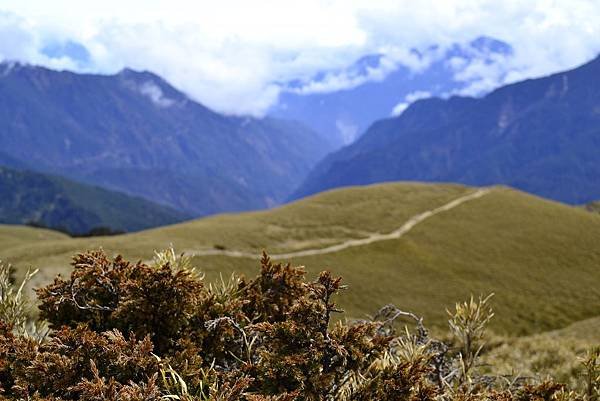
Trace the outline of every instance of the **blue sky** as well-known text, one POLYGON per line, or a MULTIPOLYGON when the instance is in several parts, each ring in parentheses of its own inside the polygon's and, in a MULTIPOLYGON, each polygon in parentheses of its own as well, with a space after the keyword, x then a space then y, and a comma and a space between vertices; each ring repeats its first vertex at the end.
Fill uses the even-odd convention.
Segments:
MULTIPOLYGON (((514 54, 491 64, 475 64, 465 71, 480 78, 475 92, 529 77, 539 76, 578 65, 600 54, 600 1, 596 0, 493 0, 346 0, 342 1, 294 0, 256 1, 246 0, 194 1, 116 0, 0 0, 0 60, 15 60, 62 69, 90 72, 113 73, 124 67, 151 70, 161 75, 197 100, 219 111, 237 114, 246 113, 261 115, 276 101, 281 88, 278 83, 298 78, 306 79, 320 71, 340 70, 365 54, 380 53, 387 55, 382 71, 377 71, 368 79, 379 79, 401 63, 417 70, 431 60, 414 60, 409 49, 426 49, 431 45, 449 46, 453 43, 464 43, 484 34, 511 43, 514 54)), ((331 89, 356 84, 333 79, 331 89)), ((324 92, 331 88, 319 87, 324 92)))

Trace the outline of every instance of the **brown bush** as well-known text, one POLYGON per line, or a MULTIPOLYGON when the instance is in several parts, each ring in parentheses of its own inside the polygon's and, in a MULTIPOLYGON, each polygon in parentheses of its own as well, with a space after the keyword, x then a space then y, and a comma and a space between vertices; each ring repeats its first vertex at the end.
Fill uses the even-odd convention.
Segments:
POLYGON ((324 271, 315 282, 307 282, 304 269, 274 263, 264 254, 259 276, 252 280, 234 278, 218 286, 206 286, 187 261, 175 260, 174 252, 161 254, 157 265, 133 264, 120 257, 109 259, 101 250, 78 255, 74 259, 72 273, 68 279, 57 278, 54 283, 37 291, 41 318, 48 322, 52 330, 47 338, 37 339, 7 323, 0 323, 0 400, 156 400, 160 399, 248 401, 441 400, 543 401, 550 400, 594 400, 598 386, 595 367, 588 360, 589 382, 586 391, 580 394, 554 382, 528 383, 523 380, 501 381, 496 377, 479 373, 477 363, 485 326, 492 314, 486 299, 457 305, 456 311, 451 314, 450 325, 456 348, 430 338, 419 317, 390 306, 385 307, 373 320, 333 324, 332 315, 341 312, 332 300, 344 287, 339 279, 324 271), (408 317, 416 322, 416 332, 397 331, 399 319, 408 317))

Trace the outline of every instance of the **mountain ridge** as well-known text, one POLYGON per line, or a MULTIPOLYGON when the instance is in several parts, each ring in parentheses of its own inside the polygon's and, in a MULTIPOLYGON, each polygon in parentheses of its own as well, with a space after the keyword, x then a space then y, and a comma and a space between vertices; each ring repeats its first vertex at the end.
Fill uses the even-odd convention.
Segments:
POLYGON ((61 177, 8 168, 0 166, 0 224, 33 224, 67 232, 74 235, 83 235, 95 229, 105 229, 113 232, 124 231, 137 231, 153 227, 177 223, 190 218, 190 216, 170 208, 155 204, 146 200, 65 179, 61 177))
POLYGON ((318 132, 327 134, 334 138, 338 149, 359 137, 374 121, 390 116, 400 106, 405 107, 416 98, 438 96, 463 90, 469 86, 475 78, 456 78, 472 63, 480 62, 490 64, 511 56, 514 51, 510 45, 494 38, 482 36, 466 43, 456 43, 446 47, 434 46, 421 50, 412 49, 404 62, 391 61, 383 53, 371 54, 362 57, 349 66, 338 71, 318 73, 307 79, 281 83, 284 89, 277 104, 271 108, 270 115, 284 118, 301 120, 318 132), (355 84, 337 89, 330 88, 326 91, 310 90, 311 86, 326 85, 328 78, 334 83, 341 79, 355 84), (427 65, 418 68, 406 66, 402 63, 413 64, 423 63, 427 65), (378 75, 383 72, 383 77, 368 79, 376 70, 378 75), (392 69, 390 63, 395 65, 392 69))
POLYGON ((0 149, 9 157, 1 157, 7 166, 60 175, 79 181, 138 196, 200 216, 219 212, 265 208, 283 201, 317 161, 332 148, 327 140, 297 122, 221 115, 194 101, 153 73, 125 69, 114 75, 86 74, 15 64, 4 68, 0 81, 0 149))
POLYGON ((433 98, 416 101, 399 116, 375 122, 358 141, 329 155, 313 169, 306 180, 294 193, 290 199, 294 199, 334 187, 400 180, 455 182, 471 185, 506 184, 546 197, 570 203, 583 203, 600 198, 600 164, 595 156, 600 149, 600 86, 592 78, 600 75, 600 56, 575 69, 535 79, 531 79, 501 87, 481 98, 453 96, 448 99, 433 98))

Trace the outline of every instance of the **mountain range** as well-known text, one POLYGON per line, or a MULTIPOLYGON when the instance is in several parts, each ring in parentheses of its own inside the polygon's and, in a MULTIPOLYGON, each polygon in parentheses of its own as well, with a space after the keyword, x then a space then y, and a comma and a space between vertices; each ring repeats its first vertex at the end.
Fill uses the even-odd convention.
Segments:
POLYGON ((269 118, 261 119, 220 115, 194 101, 154 74, 126 69, 115 75, 79 74, 14 63, 2 63, 0 67, 0 165, 63 176, 70 179, 123 192, 174 208, 188 215, 198 216, 219 212, 266 208, 281 202, 298 186, 313 165, 332 149, 330 141, 299 123, 269 118))
POLYGON ((389 181, 406 180, 461 183, 473 185, 504 184, 552 199, 575 204, 586 203, 600 198, 600 56, 594 60, 576 69, 537 79, 531 79, 502 87, 481 98, 468 97, 432 98, 416 101, 398 117, 381 120, 370 126, 366 133, 355 142, 329 155, 319 163, 291 198, 297 198, 336 187, 389 181))
POLYGON ((466 43, 456 43, 448 47, 433 46, 421 51, 414 49, 407 55, 403 55, 404 61, 393 60, 381 53, 366 55, 348 67, 333 71, 324 71, 303 80, 296 80, 283 84, 284 89, 277 103, 271 108, 270 115, 281 118, 302 121, 315 130, 327 135, 340 147, 348 144, 356 139, 375 121, 398 113, 411 102, 422 97, 440 96, 466 89, 478 78, 464 73, 475 64, 491 64, 513 54, 513 48, 508 44, 493 38, 483 36, 466 43), (337 85, 345 86, 340 89, 332 89, 337 85))
MULTIPOLYGON (((158 225, 215 213, 266 208, 334 187, 398 180, 452 182, 474 185, 504 184, 567 203, 586 203, 600 198, 600 163, 597 156, 600 145, 600 58, 574 70, 504 86, 483 97, 427 98, 411 102, 418 91, 421 95, 452 92, 469 83, 455 78, 456 67, 474 62, 492 63, 499 57, 511 56, 511 46, 489 38, 480 38, 464 46, 457 45, 444 51, 418 75, 400 66, 378 82, 364 82, 347 90, 310 94, 291 91, 281 99, 279 111, 264 119, 219 114, 196 102, 153 73, 125 69, 114 75, 79 74, 14 63, 0 63, 0 164, 24 179, 0 189, 5 195, 14 190, 20 200, 41 196, 31 184, 31 194, 24 193, 25 184, 63 178, 72 185, 88 185, 78 193, 90 193, 92 187, 106 189, 100 197, 108 204, 127 204, 120 212, 124 217, 142 197, 148 203, 139 210, 156 210, 158 218, 150 223, 158 225), (343 141, 335 125, 341 111, 354 119, 344 120, 342 125, 367 126, 375 117, 389 114, 392 107, 397 116, 376 121, 354 142, 334 152, 343 141)), ((6 198, 4 222, 31 221, 62 192, 44 183, 49 192, 29 214, 5 215, 15 207, 16 197, 6 198)), ((82 210, 83 224, 67 222, 77 232, 103 222, 112 221, 111 228, 131 231, 147 227, 131 221, 94 218, 88 221, 82 210)), ((371 55, 360 60, 344 74, 357 78, 386 64, 384 55, 371 55)), ((328 75, 321 73, 313 82, 327 83, 328 75)), ((79 208, 61 202, 68 212, 63 218, 79 208)), ((289 88, 303 88, 306 82, 289 83, 289 88)))

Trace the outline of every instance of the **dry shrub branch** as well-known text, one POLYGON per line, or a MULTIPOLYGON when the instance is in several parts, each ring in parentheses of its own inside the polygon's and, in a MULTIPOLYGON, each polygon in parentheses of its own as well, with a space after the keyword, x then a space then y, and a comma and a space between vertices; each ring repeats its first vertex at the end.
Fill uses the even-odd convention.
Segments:
POLYGON ((481 374, 479 363, 487 324, 493 314, 489 305, 489 297, 458 304, 448 317, 452 342, 443 342, 430 337, 420 317, 391 305, 382 308, 371 320, 342 322, 331 317, 342 312, 335 304, 335 296, 346 288, 340 279, 325 271, 314 281, 308 281, 303 269, 273 262, 264 253, 258 276, 251 280, 235 276, 216 285, 207 285, 188 260, 171 250, 157 254, 154 264, 132 263, 120 257, 110 258, 100 250, 74 256, 72 274, 67 278, 57 277, 53 283, 37 291, 41 319, 49 325, 51 332, 46 336, 31 336, 26 329, 28 307, 21 288, 13 289, 7 264, 0 268, 0 400, 27 400, 140 401, 144 400, 279 401, 305 400, 309 401, 380 400, 425 401, 429 400, 488 401, 597 401, 600 383, 598 350, 592 350, 583 362, 586 374, 579 390, 551 381, 538 381, 481 374))

